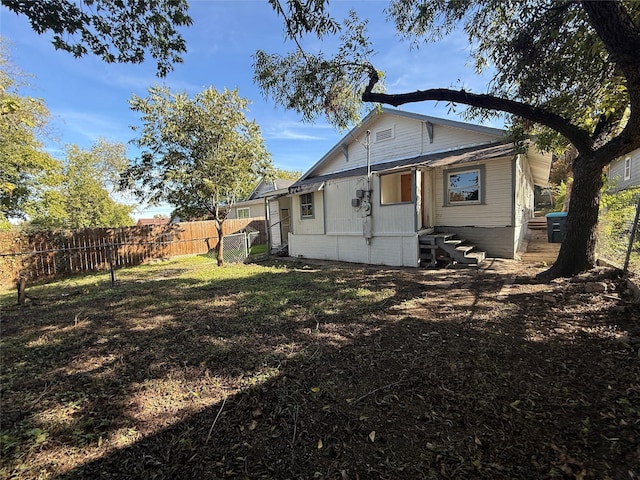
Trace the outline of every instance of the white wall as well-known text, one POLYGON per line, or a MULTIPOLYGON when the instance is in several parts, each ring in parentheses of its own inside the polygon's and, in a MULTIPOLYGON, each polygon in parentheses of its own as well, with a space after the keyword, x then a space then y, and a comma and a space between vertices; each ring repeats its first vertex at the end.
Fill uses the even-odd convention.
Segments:
MULTIPOLYGON (((506 157, 501 159, 493 159, 485 164, 484 170, 485 178, 485 204, 457 205, 444 206, 445 195, 443 181, 443 173, 447 170, 443 168, 436 168, 434 185, 435 193, 435 225, 493 227, 512 226, 512 204, 513 200, 512 187, 512 158, 506 157)), ((475 168, 480 163, 475 162, 464 165, 464 167, 475 168)), ((463 166, 455 165, 456 169, 463 166)))
POLYGON ((324 196, 322 191, 314 192, 314 203, 313 208, 314 214, 313 218, 301 218, 300 195, 291 196, 291 209, 290 213, 291 223, 291 230, 297 234, 314 234, 321 235, 325 233, 324 216, 325 209, 323 203, 324 196))
MULTIPOLYGON (((495 142, 502 137, 436 124, 433 127, 433 143, 430 143, 426 127, 423 121, 391 115, 382 115, 371 127, 370 160, 374 170, 376 164, 438 152, 495 142), (375 141, 376 133, 392 129, 393 138, 381 141, 375 141)), ((367 152, 365 147, 366 137, 363 132, 360 138, 345 138, 344 143, 348 145, 348 160, 340 149, 314 171, 314 175, 321 175, 366 166, 367 152)))
POLYGON ((418 239, 416 234, 404 236, 373 237, 368 245, 363 236, 345 235, 301 235, 289 234, 289 254, 293 257, 350 262, 357 263, 372 264, 394 266, 406 266, 415 267, 419 266, 418 260, 419 254, 418 239))

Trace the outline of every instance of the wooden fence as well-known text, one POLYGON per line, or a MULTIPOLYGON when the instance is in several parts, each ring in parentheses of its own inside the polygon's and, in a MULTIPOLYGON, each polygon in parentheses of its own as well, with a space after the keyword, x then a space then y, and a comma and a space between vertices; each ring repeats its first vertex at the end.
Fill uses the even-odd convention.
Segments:
MULTIPOLYGON (((153 226, 86 229, 71 231, 51 231, 28 233, 0 232, 0 288, 13 286, 20 275, 30 280, 53 278, 81 272, 108 270, 112 264, 116 267, 139 265, 154 259, 191 254, 204 254, 217 247, 218 237, 214 221, 199 221, 153 226)), ((266 243, 265 222, 263 218, 225 220, 223 230, 225 235, 247 230, 260 232, 260 243, 266 243)))

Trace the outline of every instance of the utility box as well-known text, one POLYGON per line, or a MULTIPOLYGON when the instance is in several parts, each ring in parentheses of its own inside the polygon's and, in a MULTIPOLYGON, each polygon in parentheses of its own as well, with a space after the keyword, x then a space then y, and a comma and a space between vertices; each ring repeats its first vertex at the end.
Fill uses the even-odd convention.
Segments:
POLYGON ((566 230, 567 212, 553 212, 546 215, 547 227, 548 243, 562 243, 566 235, 566 230))

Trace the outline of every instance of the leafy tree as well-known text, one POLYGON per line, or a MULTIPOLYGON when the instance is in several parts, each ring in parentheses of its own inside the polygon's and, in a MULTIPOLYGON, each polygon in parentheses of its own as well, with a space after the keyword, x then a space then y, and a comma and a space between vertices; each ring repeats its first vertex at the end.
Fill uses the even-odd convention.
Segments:
POLYGON ((157 71, 159 76, 164 77, 174 64, 182 61, 180 55, 186 51, 185 41, 177 31, 177 27, 191 25, 192 21, 188 14, 188 5, 186 0, 78 0, 2 0, 2 4, 17 14, 27 16, 34 31, 40 35, 50 31, 53 35, 52 43, 55 48, 69 52, 78 58, 91 52, 107 63, 142 63, 148 52, 157 62, 157 71))
POLYGON ((175 208, 173 214, 182 217, 211 217, 216 223, 219 241, 217 246, 218 264, 222 266, 222 226, 229 210, 236 200, 247 197, 258 178, 270 175, 272 167, 258 125, 246 118, 248 101, 240 97, 237 90, 219 92, 212 86, 190 98, 186 93, 172 93, 167 87, 155 86, 150 88, 148 98, 133 96, 130 101, 131 109, 141 115, 142 125, 133 129, 140 135, 132 142, 143 151, 138 159, 132 162, 123 177, 121 185, 126 188, 132 188, 139 198, 155 203, 165 201, 175 208))
POLYGON ((43 145, 40 139, 44 136, 49 113, 42 100, 26 97, 19 94, 19 88, 24 85, 24 75, 9 63, 4 46, 0 40, 0 222, 0 229, 9 228, 9 219, 25 218, 25 211, 28 200, 37 197, 48 176, 59 167, 59 162, 43 151, 43 145))
POLYGON ((569 276, 591 268, 595 263, 595 236, 604 167, 614 159, 640 147, 640 1, 576 1, 554 0, 513 2, 504 0, 446 1, 391 0, 386 11, 398 34, 412 41, 413 45, 437 40, 461 27, 473 46, 472 56, 478 73, 493 68, 494 76, 485 93, 474 93, 463 90, 437 88, 400 93, 384 93, 380 81, 382 75, 370 60, 374 52, 366 32, 366 20, 362 20, 353 12, 342 24, 331 17, 327 1, 269 0, 276 11, 284 17, 286 35, 299 47, 287 56, 271 55, 259 50, 255 57, 256 80, 265 93, 280 103, 301 113, 307 121, 324 113, 332 123, 344 127, 358 118, 364 102, 400 105, 412 102, 442 101, 469 106, 468 117, 481 119, 500 114, 509 116, 513 133, 535 133, 538 146, 545 149, 573 146, 578 153, 572 163, 573 178, 566 234, 557 261, 542 277, 569 276), (340 33, 341 43, 335 55, 311 54, 300 47, 303 35, 311 33, 321 38, 340 33))
POLYGON ((31 202, 30 215, 32 219, 31 224, 40 228, 64 228, 71 229, 128 226, 134 223, 130 215, 135 207, 116 202, 110 195, 115 189, 119 173, 128 165, 125 145, 110 143, 104 140, 99 140, 88 152, 74 145, 67 146, 66 162, 55 177, 57 181, 52 181, 50 186, 37 201, 31 202))
POLYGON ((276 168, 272 178, 275 178, 293 180, 297 180, 302 176, 303 172, 295 170, 288 170, 276 168))

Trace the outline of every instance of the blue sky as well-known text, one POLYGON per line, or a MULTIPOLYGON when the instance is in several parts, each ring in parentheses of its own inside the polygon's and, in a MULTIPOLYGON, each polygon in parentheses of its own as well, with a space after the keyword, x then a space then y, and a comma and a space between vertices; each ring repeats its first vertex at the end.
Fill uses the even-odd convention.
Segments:
MULTIPOLYGON (((174 91, 185 91, 192 95, 212 85, 219 90, 238 88, 239 95, 251 101, 249 116, 258 123, 275 166, 283 169, 305 171, 324 155, 345 134, 331 127, 322 119, 313 124, 301 123, 299 115, 274 104, 272 100, 264 98, 253 81, 252 56, 258 48, 271 53, 285 53, 293 49, 293 44, 284 40, 282 21, 265 0, 190 0, 190 11, 194 25, 182 30, 188 49, 183 61, 163 79, 156 78, 153 58, 140 65, 106 64, 91 55, 78 59, 66 53, 53 50, 48 36, 34 34, 27 20, 0 6, 0 34, 9 44, 10 60, 25 73, 32 75, 30 88, 22 89, 21 94, 44 99, 52 115, 51 128, 53 138, 47 142, 47 149, 56 157, 63 158, 64 146, 71 143, 87 149, 99 138, 127 144, 134 136, 129 126, 139 123, 137 115, 130 111, 127 101, 134 94, 143 97, 154 83, 164 83, 174 91)), ((417 49, 395 37, 392 24, 386 21, 383 10, 389 4, 385 1, 334 1, 330 3, 336 11, 345 13, 351 8, 367 13, 370 35, 377 53, 373 60, 376 67, 385 72, 388 93, 404 92, 435 87, 461 87, 477 92, 485 91, 487 80, 476 76, 469 58, 469 46, 463 34, 454 35, 437 44, 424 45, 417 49)), ((458 115, 450 113, 444 103, 429 102, 403 106, 404 110, 445 118, 460 119, 458 115)), ((134 217, 168 213, 168 206, 145 208, 141 206, 134 217)), ((320 44, 316 38, 309 38, 304 48, 331 51, 331 42, 320 44)), ((129 148, 129 157, 137 153, 129 148)), ((500 122, 489 125, 500 127, 500 122)))

